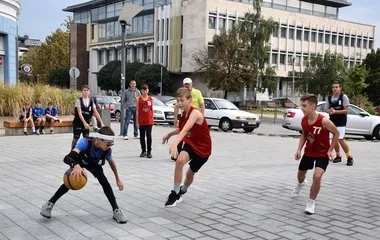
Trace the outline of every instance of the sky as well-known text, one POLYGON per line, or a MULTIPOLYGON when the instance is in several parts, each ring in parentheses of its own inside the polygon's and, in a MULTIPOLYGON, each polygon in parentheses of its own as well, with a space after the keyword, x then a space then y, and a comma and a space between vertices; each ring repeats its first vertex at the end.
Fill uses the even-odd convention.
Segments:
MULTIPOLYGON (((58 28, 61 28, 61 25, 68 15, 72 15, 71 13, 62 11, 65 7, 81 3, 88 2, 85 0, 20 0, 22 8, 19 20, 19 35, 22 36, 26 33, 30 38, 43 40, 58 28)), ((367 24, 376 26, 376 30, 375 47, 380 47, 380 20, 379 16, 380 10, 380 1, 376 0, 349 0, 352 4, 352 6, 343 8, 340 9, 339 17, 341 20, 345 20, 367 24)))

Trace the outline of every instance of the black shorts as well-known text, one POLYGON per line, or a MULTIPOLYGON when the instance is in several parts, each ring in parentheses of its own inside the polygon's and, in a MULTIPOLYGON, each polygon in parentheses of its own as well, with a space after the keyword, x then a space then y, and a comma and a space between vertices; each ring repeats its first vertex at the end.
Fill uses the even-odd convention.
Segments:
POLYGON ((315 167, 317 167, 322 168, 325 172, 329 163, 329 159, 326 157, 318 157, 320 158, 309 157, 304 155, 301 160, 299 166, 298 170, 303 171, 310 170, 314 168, 314 161, 315 163, 315 167))
POLYGON ((189 166, 190 164, 190 169, 194 172, 198 172, 201 167, 207 162, 208 158, 209 157, 203 158, 205 157, 201 157, 197 154, 194 151, 191 147, 191 146, 185 143, 184 142, 180 151, 186 151, 189 155, 190 159, 189 166))
POLYGON ((33 116, 33 121, 35 122, 39 119, 43 120, 42 119, 42 116, 38 117, 33 116))

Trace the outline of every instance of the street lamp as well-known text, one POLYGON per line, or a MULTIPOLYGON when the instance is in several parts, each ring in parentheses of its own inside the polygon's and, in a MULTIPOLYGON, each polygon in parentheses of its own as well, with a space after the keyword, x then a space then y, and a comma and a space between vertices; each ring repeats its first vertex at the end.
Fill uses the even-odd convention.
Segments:
POLYGON ((295 86, 294 88, 295 84, 295 58, 296 58, 294 54, 292 57, 293 70, 292 83, 292 96, 293 106, 295 103, 295 86))
POLYGON ((119 17, 119 22, 121 25, 122 34, 121 45, 121 94, 122 92, 121 99, 121 106, 120 127, 120 135, 124 134, 123 133, 124 126, 125 120, 125 104, 124 100, 125 84, 126 69, 125 68, 126 60, 125 53, 126 43, 125 45, 126 39, 126 26, 130 26, 129 22, 140 12, 144 9, 144 8, 145 7, 132 4, 125 3, 121 11, 121 13, 119 17))

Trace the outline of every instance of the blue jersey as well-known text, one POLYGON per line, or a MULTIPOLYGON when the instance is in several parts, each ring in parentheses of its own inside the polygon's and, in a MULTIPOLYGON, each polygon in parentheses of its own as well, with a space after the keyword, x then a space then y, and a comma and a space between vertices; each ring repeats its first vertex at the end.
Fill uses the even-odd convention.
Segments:
POLYGON ((48 114, 54 117, 57 116, 58 111, 57 108, 53 107, 50 109, 48 106, 45 110, 44 115, 48 114))
POLYGON ((33 116, 36 117, 42 117, 40 116, 44 115, 44 109, 41 107, 34 107, 33 110, 33 116))
MULTIPOLYGON (((102 149, 94 148, 92 143, 91 146, 86 138, 81 138, 77 143, 75 148, 77 148, 80 152, 81 153, 85 153, 89 150, 90 150, 90 156, 92 160, 94 160, 99 159, 102 155, 104 151, 102 149), (92 148, 92 149, 88 149, 88 148, 92 148)), ((108 153, 105 157, 105 160, 109 162, 112 158, 112 153, 111 148, 108 153)), ((96 139, 95 137, 94 141, 96 139)))

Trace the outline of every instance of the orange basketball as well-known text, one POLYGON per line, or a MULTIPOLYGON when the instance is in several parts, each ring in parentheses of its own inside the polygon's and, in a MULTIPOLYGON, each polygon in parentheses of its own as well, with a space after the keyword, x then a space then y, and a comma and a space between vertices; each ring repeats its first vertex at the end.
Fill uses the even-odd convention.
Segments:
POLYGON ((82 173, 79 177, 75 177, 72 175, 71 174, 73 169, 71 168, 64 173, 63 180, 66 187, 72 190, 78 190, 82 188, 86 185, 87 181, 87 174, 85 170, 83 169, 82 173))

